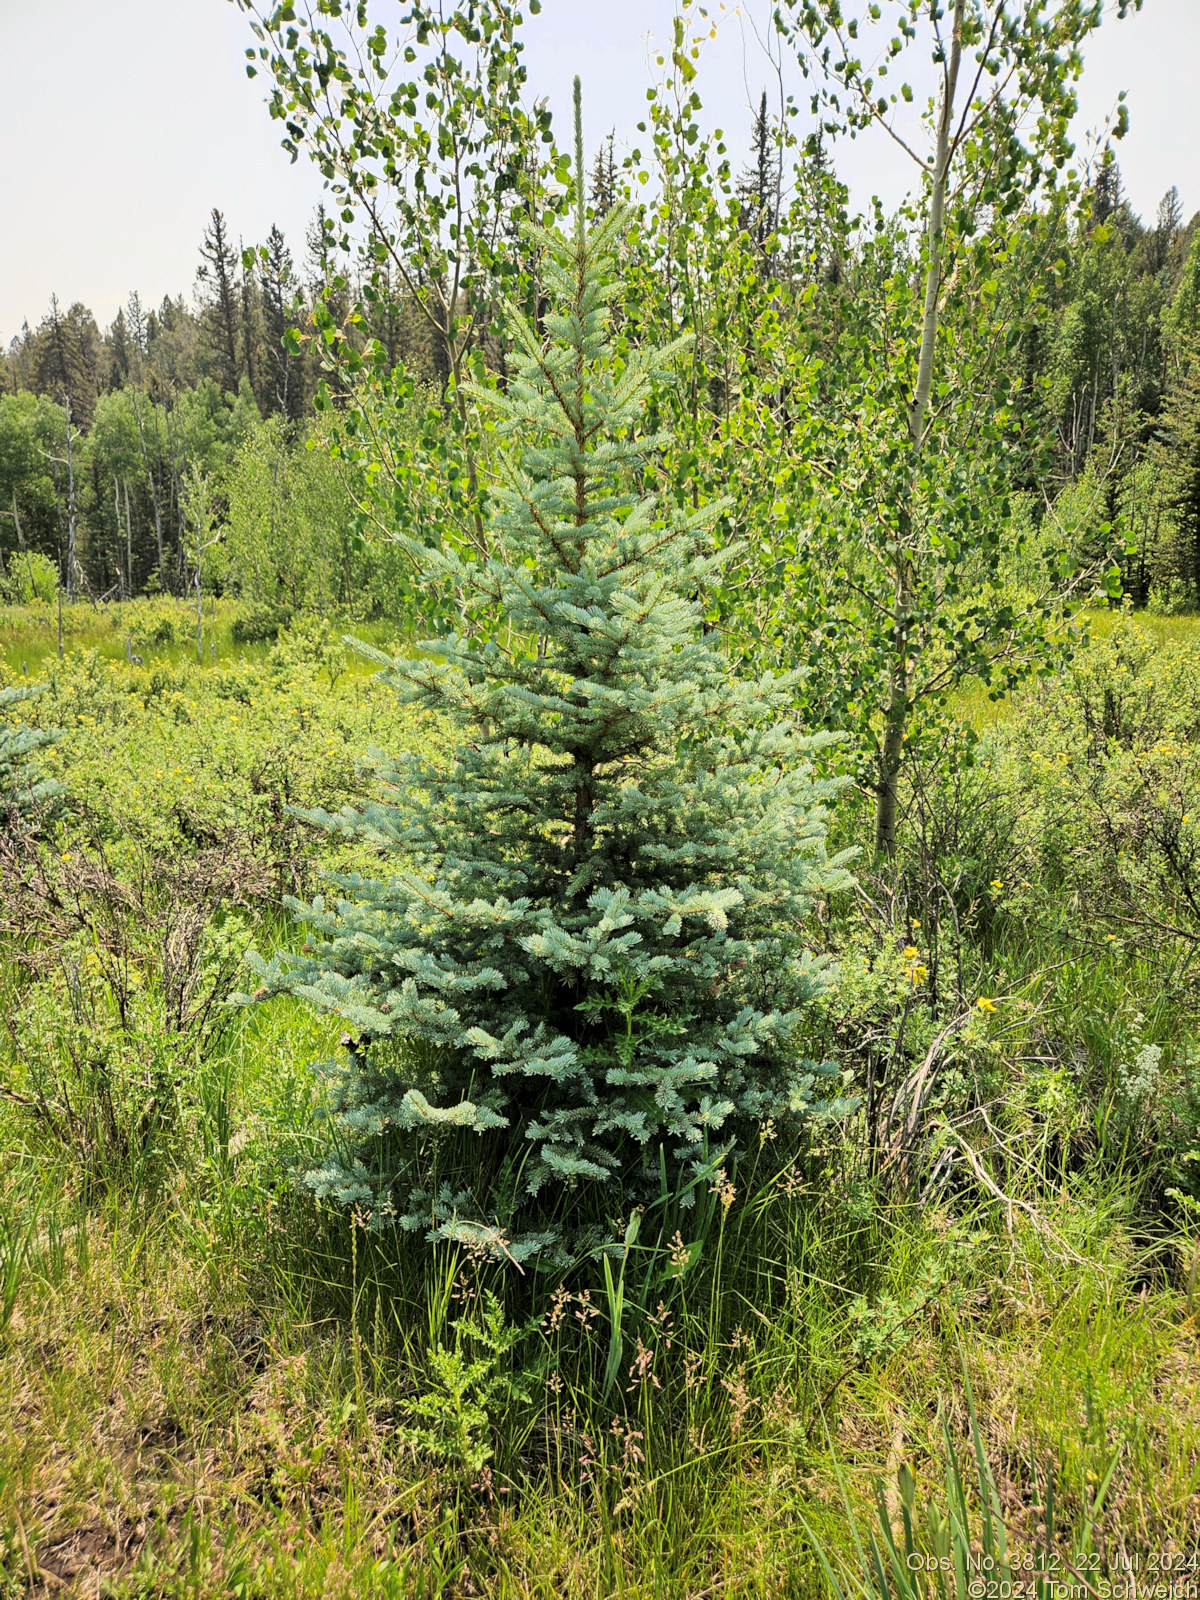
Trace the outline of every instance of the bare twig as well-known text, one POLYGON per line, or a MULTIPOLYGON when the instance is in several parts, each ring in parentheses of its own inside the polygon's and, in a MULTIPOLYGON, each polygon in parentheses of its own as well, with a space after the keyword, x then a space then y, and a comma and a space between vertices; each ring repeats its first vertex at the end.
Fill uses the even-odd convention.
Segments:
POLYGON ((966 1139, 957 1133, 946 1123, 945 1128, 957 1141, 958 1147, 981 1186, 1004 1205, 1009 1212, 1017 1210, 1028 1216, 1040 1234, 1071 1261, 1080 1266, 1087 1266, 1087 1262, 1062 1241, 1033 1205, 1016 1197, 1005 1194, 987 1172, 977 1154, 966 1139))

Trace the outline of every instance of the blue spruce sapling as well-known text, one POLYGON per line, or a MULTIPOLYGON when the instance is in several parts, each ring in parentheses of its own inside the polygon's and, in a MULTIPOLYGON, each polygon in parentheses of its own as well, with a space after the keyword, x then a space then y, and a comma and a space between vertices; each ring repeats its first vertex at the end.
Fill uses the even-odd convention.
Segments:
POLYGON ((307 1179, 317 1193, 360 1208, 375 1225, 398 1221, 520 1260, 659 1185, 663 1162, 683 1187, 711 1150, 765 1119, 804 1114, 820 1069, 802 1058, 796 1042, 803 1009, 829 979, 823 963, 805 952, 802 928, 814 896, 847 882, 841 859, 827 859, 823 805, 836 785, 814 777, 809 758, 823 737, 803 738, 793 722, 796 675, 736 678, 693 599, 728 553, 714 554, 711 532, 725 504, 683 510, 653 489, 661 436, 644 430, 648 387, 668 371, 671 349, 618 350, 606 311, 625 213, 619 205, 588 231, 576 84, 576 205, 572 237, 528 227, 552 303, 541 337, 514 308, 509 313, 518 355, 506 392, 473 391, 499 436, 499 477, 490 487, 492 556, 480 561, 397 534, 432 583, 451 582, 463 598, 461 631, 422 643, 414 659, 381 656, 382 678, 411 704, 438 712, 455 740, 443 764, 372 753, 379 802, 310 820, 376 848, 390 871, 331 876, 334 903, 292 904, 312 933, 303 953, 257 963, 259 996, 288 992, 347 1022, 346 1060, 326 1065, 336 1152, 307 1179))
MULTIPOLYGON (((61 786, 54 780, 40 776, 29 759, 36 750, 57 742, 61 735, 57 730, 32 728, 19 723, 13 724, 0 720, 0 826, 10 827, 34 813, 61 793, 61 786)), ((6 718, 10 709, 42 693, 40 688, 12 687, 0 690, 0 717, 6 718)))

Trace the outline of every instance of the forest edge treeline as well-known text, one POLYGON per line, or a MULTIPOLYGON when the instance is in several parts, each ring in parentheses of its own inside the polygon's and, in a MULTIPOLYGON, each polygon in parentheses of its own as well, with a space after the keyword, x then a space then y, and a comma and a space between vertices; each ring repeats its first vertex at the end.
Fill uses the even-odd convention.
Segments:
MULTIPOLYGON (((338 274, 329 218, 322 208, 313 220, 300 266, 278 227, 262 245, 243 250, 216 208, 203 238, 192 301, 179 294, 148 310, 135 291, 103 332, 82 301, 63 307, 55 295, 41 323, 25 326, 0 356, 0 554, 8 599, 51 598, 56 581, 82 597, 118 599, 146 592, 186 592, 195 578, 187 506, 189 481, 197 470, 216 484, 268 438, 293 455, 312 432, 322 362, 311 338, 313 309, 319 304, 341 327, 353 303, 372 308, 356 338, 379 342, 387 362, 432 395, 445 396, 449 365, 445 345, 413 296, 376 287, 370 296, 338 274), (71 499, 77 528, 74 565, 67 571, 71 499), (69 436, 73 445, 73 496, 66 457, 69 436)), ((1053 305, 1024 332, 1014 356, 1055 445, 1044 483, 1031 488, 1029 515, 1040 520, 1048 501, 1067 490, 1093 510, 1092 544, 1114 530, 1121 546, 1124 587, 1135 601, 1193 602, 1200 593, 1200 391, 1179 354, 1179 335, 1200 321, 1200 264, 1194 247, 1200 214, 1184 221, 1177 189, 1167 189, 1152 224, 1139 219, 1124 196, 1116 163, 1096 168, 1090 212, 1065 249, 1053 305)), ((854 263, 836 253, 798 249, 830 229, 823 186, 832 180, 823 151, 810 163, 814 190, 802 211, 809 238, 782 239, 775 195, 779 140, 764 96, 752 123, 752 159, 737 178, 738 213, 731 221, 760 252, 770 242, 771 274, 814 273, 821 297, 833 301, 854 276, 854 263)), ((619 180, 612 139, 601 144, 592 173, 592 206, 610 205, 619 180)), ((212 588, 259 593, 254 576, 212 562, 212 588)), ((306 604, 286 563, 274 576, 283 607, 306 604)), ((325 590, 325 604, 347 605, 350 587, 325 590)), ((218 493, 218 523, 236 527, 227 499, 218 493)), ((347 521, 354 513, 344 496, 339 511, 347 521)), ((488 351, 502 368, 503 350, 488 351)))

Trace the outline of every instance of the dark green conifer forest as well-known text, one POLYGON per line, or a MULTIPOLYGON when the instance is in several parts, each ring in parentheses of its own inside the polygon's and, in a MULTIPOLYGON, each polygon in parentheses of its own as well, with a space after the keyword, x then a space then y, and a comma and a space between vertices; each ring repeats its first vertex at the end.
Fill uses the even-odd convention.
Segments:
POLYGON ((0 357, 0 1598, 402 1600, 422 1596, 1011 1600, 1194 1594, 1200 1572, 1200 214, 1189 217, 1166 149, 1156 213, 1139 217, 1122 190, 1123 102, 1094 137, 1079 134, 1078 93, 1094 31, 1123 28, 1137 0, 780 1, 741 127, 713 128, 705 53, 719 9, 685 0, 647 78, 643 119, 613 129, 580 67, 567 128, 526 65, 537 0, 241 0, 248 70, 287 153, 321 172, 327 195, 304 239, 243 239, 237 217, 212 209, 192 282, 153 306, 134 291, 106 330, 64 282, 0 357), (889 139, 912 165, 909 196, 893 210, 853 195, 841 177, 854 140, 889 139))

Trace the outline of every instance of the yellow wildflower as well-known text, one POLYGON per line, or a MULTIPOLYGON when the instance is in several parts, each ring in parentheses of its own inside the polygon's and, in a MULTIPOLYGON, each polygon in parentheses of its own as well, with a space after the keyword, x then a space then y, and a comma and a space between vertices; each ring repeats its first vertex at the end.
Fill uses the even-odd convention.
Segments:
POLYGON ((994 1001, 987 997, 981 996, 977 1002, 977 1007, 981 1013, 994 1013, 997 1008, 994 1001))

